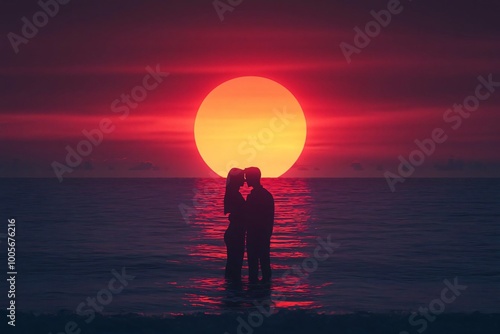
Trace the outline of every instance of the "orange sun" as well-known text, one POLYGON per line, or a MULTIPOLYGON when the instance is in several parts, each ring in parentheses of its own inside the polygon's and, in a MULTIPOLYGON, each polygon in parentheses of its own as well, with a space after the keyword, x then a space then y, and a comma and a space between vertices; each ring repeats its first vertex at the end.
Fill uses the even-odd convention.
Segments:
POLYGON ((264 177, 278 177, 285 173, 296 161, 302 152, 305 143, 307 130, 305 116, 299 103, 290 91, 278 83, 267 78, 252 76, 236 78, 225 82, 213 89, 203 101, 196 116, 194 127, 195 142, 202 158, 213 171, 222 177, 226 177, 229 170, 233 167, 245 168, 251 166, 255 166, 260 168, 264 177))

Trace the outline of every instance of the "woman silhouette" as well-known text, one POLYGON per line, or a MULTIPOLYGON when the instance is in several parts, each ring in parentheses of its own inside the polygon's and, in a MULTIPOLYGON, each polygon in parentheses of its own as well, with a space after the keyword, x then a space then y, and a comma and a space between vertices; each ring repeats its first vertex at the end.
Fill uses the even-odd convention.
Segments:
POLYGON ((244 185, 244 170, 232 167, 228 174, 226 182, 226 190, 224 198, 224 214, 229 213, 229 225, 224 235, 224 239, 227 249, 227 260, 225 272, 225 277, 230 280, 237 281, 241 280, 241 273, 245 249, 245 235, 246 231, 245 224, 245 200, 239 191, 240 187, 244 185))

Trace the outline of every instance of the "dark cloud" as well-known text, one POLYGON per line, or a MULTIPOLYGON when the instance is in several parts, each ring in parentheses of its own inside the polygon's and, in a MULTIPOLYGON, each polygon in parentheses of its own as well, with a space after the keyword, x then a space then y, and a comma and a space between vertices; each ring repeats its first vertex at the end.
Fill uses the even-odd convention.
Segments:
POLYGON ((436 163, 434 166, 437 170, 442 171, 460 171, 464 170, 465 166, 465 164, 463 160, 452 158, 451 158, 444 164, 436 163))
POLYGON ((445 162, 438 162, 434 163, 434 168, 439 171, 452 172, 460 171, 464 171, 472 174, 470 175, 487 175, 497 177, 498 173, 500 170, 500 162, 493 161, 468 160, 452 157, 445 162))
POLYGON ((354 163, 350 163, 352 164, 350 165, 353 170, 358 171, 363 171, 364 169, 363 165, 359 162, 352 162, 354 163))
POLYGON ((468 168, 469 168, 472 170, 479 171, 487 169, 487 164, 483 163, 485 162, 477 161, 472 161, 468 164, 468 168))
POLYGON ((142 171, 157 170, 160 168, 156 166, 151 162, 149 161, 144 161, 146 162, 141 162, 138 164, 130 168, 129 170, 142 171))
POLYGON ((86 161, 82 164, 82 168, 85 170, 93 170, 94 168, 94 167, 91 161, 86 161))
POLYGON ((301 164, 296 162, 292 167, 292 169, 294 169, 298 171, 308 171, 310 170, 309 166, 305 165, 306 164, 301 164))

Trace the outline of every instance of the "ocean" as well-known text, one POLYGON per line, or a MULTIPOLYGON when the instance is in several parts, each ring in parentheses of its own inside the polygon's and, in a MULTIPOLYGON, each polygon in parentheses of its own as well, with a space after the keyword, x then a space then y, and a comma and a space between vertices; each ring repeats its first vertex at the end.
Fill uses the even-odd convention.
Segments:
MULTIPOLYGON (((276 211, 272 248, 273 283, 270 287, 248 287, 246 260, 242 287, 229 285, 224 282, 225 250, 223 235, 228 223, 223 211, 224 179, 67 179, 60 183, 55 179, 0 179, 0 209, 4 222, 0 235, 0 261, 7 267, 7 219, 16 219, 16 327, 7 325, 8 287, 4 279, 0 285, 3 321, 0 327, 18 333, 68 333, 79 330, 83 333, 374 333, 500 333, 500 179, 408 179, 392 193, 384 179, 265 179, 261 182, 274 195, 276 211)), ((243 187, 245 197, 249 190, 243 187)))

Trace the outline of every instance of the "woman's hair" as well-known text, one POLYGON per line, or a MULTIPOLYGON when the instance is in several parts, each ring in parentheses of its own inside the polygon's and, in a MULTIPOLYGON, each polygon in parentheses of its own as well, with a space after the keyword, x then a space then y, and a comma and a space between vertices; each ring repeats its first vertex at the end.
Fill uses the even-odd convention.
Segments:
POLYGON ((229 172, 226 181, 226 190, 224 198, 224 214, 231 213, 234 208, 234 198, 231 197, 235 194, 231 191, 238 190, 240 185, 241 185, 241 181, 244 176, 244 170, 237 168, 232 168, 229 172))

